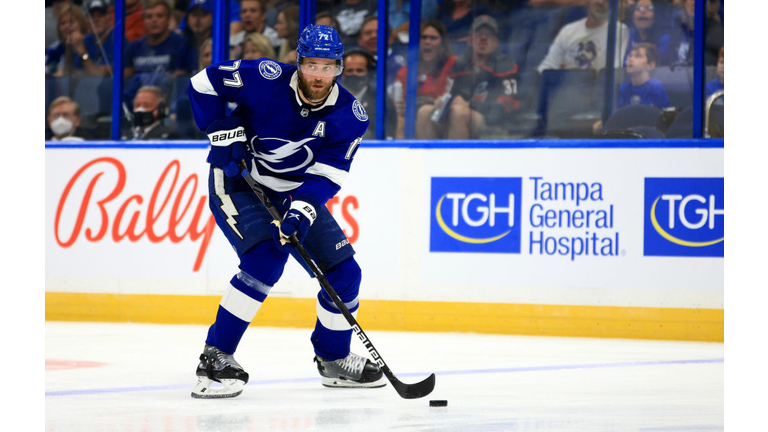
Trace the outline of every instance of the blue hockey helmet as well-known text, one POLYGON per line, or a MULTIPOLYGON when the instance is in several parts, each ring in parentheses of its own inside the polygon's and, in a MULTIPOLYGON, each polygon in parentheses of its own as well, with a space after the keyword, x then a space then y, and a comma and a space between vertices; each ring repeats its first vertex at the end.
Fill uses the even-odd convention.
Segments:
POLYGON ((344 47, 338 32, 331 26, 308 24, 302 31, 297 43, 297 65, 300 65, 302 57, 315 58, 325 58, 337 60, 339 65, 336 75, 340 75, 343 67, 343 59, 344 47))

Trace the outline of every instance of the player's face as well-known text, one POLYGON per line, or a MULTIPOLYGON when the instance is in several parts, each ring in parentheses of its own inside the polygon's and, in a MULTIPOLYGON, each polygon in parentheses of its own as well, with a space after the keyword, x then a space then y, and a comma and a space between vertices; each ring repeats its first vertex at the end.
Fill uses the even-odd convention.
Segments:
POLYGON ((637 28, 643 30, 648 28, 652 26, 654 22, 654 15, 653 4, 651 0, 639 0, 636 4, 633 16, 633 22, 637 28))
POLYGON ((477 31, 472 34, 472 45, 475 53, 481 55, 489 55, 497 49, 499 41, 493 30, 486 26, 482 26, 477 31))
POLYGON ((336 61, 331 59, 309 58, 303 58, 299 70, 299 74, 301 79, 300 88, 304 96, 311 101, 315 101, 325 98, 330 91, 337 69, 336 61))
POLYGON ((442 39, 438 31, 433 27, 427 27, 422 31, 420 44, 422 59, 427 62, 435 60, 440 51, 442 39))
POLYGON ((169 22, 170 17, 166 8, 160 5, 149 9, 145 9, 143 15, 143 21, 148 35, 159 36, 168 30, 169 22))
POLYGON ((241 18, 243 29, 247 32, 255 32, 264 22, 266 17, 262 12, 258 2, 254 0, 243 0, 241 3, 241 18))

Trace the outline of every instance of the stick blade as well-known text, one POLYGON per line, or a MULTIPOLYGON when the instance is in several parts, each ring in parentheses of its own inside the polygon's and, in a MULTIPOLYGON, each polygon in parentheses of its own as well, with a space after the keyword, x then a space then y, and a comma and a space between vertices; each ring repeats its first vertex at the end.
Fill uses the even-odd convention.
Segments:
POLYGON ((392 385, 401 397, 405 399, 414 399, 423 397, 429 395, 433 390, 435 386, 436 380, 435 374, 433 372, 431 375, 421 382, 413 384, 405 384, 397 380, 392 381, 392 385))

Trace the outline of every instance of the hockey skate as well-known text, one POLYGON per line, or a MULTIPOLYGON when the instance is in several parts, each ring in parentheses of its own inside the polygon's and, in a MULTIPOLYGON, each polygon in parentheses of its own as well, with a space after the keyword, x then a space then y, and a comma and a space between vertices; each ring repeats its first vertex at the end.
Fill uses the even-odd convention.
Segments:
POLYGON ((351 352, 347 357, 333 361, 327 361, 317 356, 313 359, 317 364, 318 370, 322 377, 322 384, 327 387, 358 388, 373 388, 386 386, 386 382, 383 378, 383 373, 378 365, 365 358, 351 352))
POLYGON ((203 352, 200 356, 200 362, 197 367, 196 374, 198 378, 197 385, 193 388, 191 396, 195 398, 220 398, 235 397, 242 393, 243 386, 248 382, 249 376, 231 355, 226 353, 211 345, 206 345, 203 352), (210 387, 214 382, 220 383, 222 386, 210 387))

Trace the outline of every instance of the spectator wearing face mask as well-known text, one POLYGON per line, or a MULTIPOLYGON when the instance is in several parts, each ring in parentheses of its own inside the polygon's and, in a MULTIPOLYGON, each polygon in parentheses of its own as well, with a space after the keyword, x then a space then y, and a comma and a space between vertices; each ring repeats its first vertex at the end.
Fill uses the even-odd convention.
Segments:
POLYGON ((159 87, 153 86, 143 86, 137 92, 133 104, 133 114, 132 127, 129 134, 124 134, 123 139, 144 140, 156 140, 178 139, 179 137, 175 130, 161 123, 167 115, 167 106, 163 92, 159 87))
MULTIPOLYGON (((376 108, 375 61, 370 53, 361 49, 354 49, 345 52, 343 59, 344 65, 341 80, 342 87, 349 91, 364 107, 370 122, 363 139, 375 139, 376 131, 376 108)), ((393 102, 390 98, 387 102, 387 127, 385 135, 389 136, 393 133, 396 126, 397 118, 393 102)))
POLYGON ((50 103, 47 119, 48 130, 46 130, 46 140, 59 141, 82 141, 90 137, 83 130, 78 130, 81 121, 79 105, 73 100, 66 96, 60 96, 50 103))

